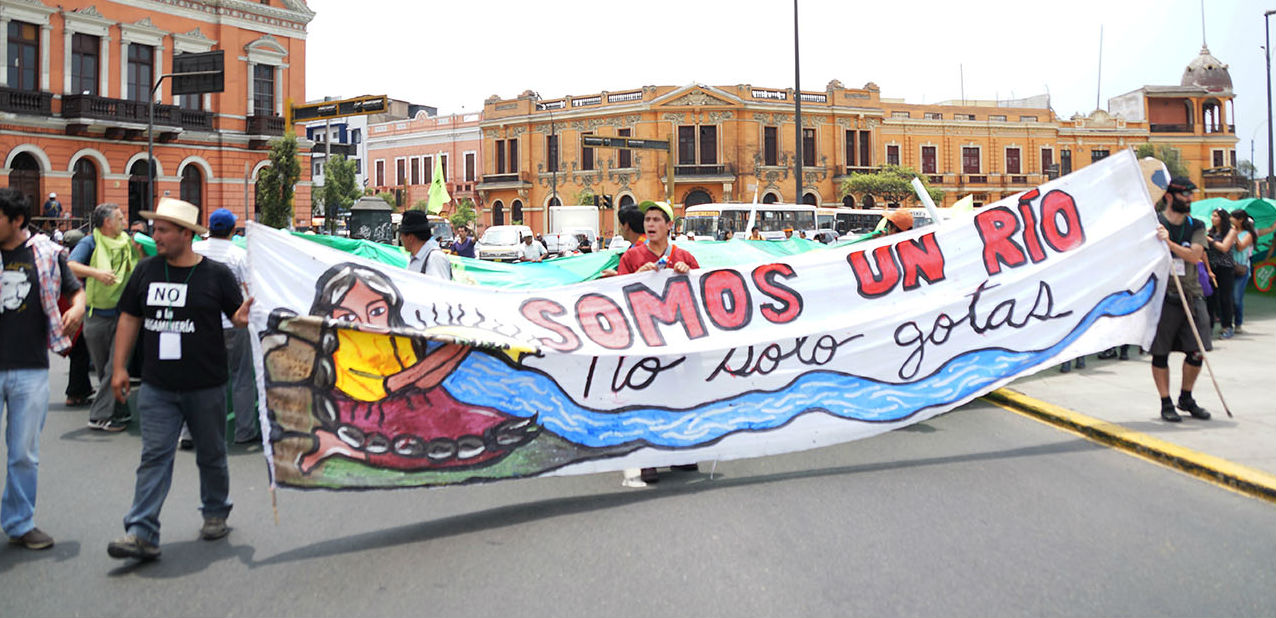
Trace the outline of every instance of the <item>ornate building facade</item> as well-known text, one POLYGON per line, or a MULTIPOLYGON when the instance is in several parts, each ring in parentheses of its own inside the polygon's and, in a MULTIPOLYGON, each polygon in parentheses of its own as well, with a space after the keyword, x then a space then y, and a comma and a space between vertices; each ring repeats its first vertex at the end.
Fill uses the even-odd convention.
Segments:
MULTIPOLYGON (((38 206, 49 193, 57 193, 64 208, 83 221, 96 203, 113 202, 126 206, 131 221, 161 196, 179 197, 200 206, 204 217, 216 208, 227 207, 243 219, 254 219, 255 177, 268 163, 269 140, 284 134, 284 106, 289 99, 304 100, 306 26, 314 15, 303 0, 62 0, 58 3, 29 0, 0 0, 0 57, 7 69, 0 92, 0 178, 28 194, 38 206), (225 92, 213 94, 173 96, 169 79, 161 82, 155 94, 154 196, 146 196, 148 99, 152 83, 172 71, 174 54, 225 49, 225 92)), ((309 152, 302 150, 302 179, 296 189, 295 215, 298 225, 309 225, 310 183, 309 152)))
POLYGON ((417 111, 414 117, 370 123, 367 140, 367 187, 375 191, 392 193, 401 207, 407 208, 427 198, 437 163, 442 165, 443 177, 452 201, 446 209, 450 211, 459 200, 467 198, 477 203, 477 186, 482 173, 480 150, 482 145, 479 113, 433 116, 433 108, 417 111))
MULTIPOLYGON (((943 206, 970 194, 981 205, 1020 192, 1117 152, 1149 142, 1177 147, 1207 196, 1238 196, 1245 188, 1234 172, 1235 131, 1226 121, 1232 98, 1229 77, 1225 87, 1192 85, 1166 89, 1150 86, 1113 100, 1111 110, 1059 119, 1044 96, 1012 101, 956 101, 919 105, 882 97, 876 83, 850 89, 833 80, 823 91, 802 91, 801 145, 794 126, 793 90, 745 85, 646 86, 630 90, 546 99, 529 90, 511 100, 493 96, 485 102, 482 122, 482 176, 478 186, 481 224, 523 223, 544 232, 546 208, 553 203, 572 204, 585 195, 611 195, 616 206, 667 195, 667 152, 585 147, 581 138, 587 135, 671 141, 673 149, 673 194, 677 209, 701 203, 759 201, 872 207, 871 196, 841 194, 842 181, 852 173, 874 171, 889 163, 915 168, 944 193, 943 206), (1182 97, 1179 107, 1190 120, 1167 126, 1161 115, 1165 97, 1182 97), (795 162, 801 155, 804 195, 795 196, 795 162)), ((1227 69, 1214 59, 1207 72, 1216 83, 1227 69)), ((1202 73, 1200 58, 1187 69, 1193 80, 1202 73)))

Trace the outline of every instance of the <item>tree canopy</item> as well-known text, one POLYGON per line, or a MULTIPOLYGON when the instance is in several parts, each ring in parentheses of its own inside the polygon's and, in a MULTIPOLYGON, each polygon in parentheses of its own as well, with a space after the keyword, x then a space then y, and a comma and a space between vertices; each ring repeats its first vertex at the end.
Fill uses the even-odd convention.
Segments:
POLYGON ((1176 148, 1166 145, 1156 145, 1149 143, 1143 143, 1136 148, 1136 156, 1141 159, 1148 157, 1156 158, 1166 165, 1171 177, 1185 177, 1190 176, 1190 170, 1182 160, 1180 151, 1176 148))
POLYGON ((325 226, 329 233, 335 232, 337 221, 343 212, 348 210, 358 198, 362 196, 362 191, 356 181, 355 162, 348 160, 342 155, 334 155, 324 167, 324 184, 320 191, 321 202, 324 206, 325 226))
POLYGON ((256 200, 261 213, 260 223, 279 229, 286 228, 292 223, 293 210, 292 203, 296 184, 300 177, 300 165, 297 159, 297 141, 295 135, 290 132, 283 137, 272 141, 269 159, 271 164, 259 172, 256 187, 256 200))
POLYGON ((897 165, 885 165, 878 172, 868 173, 853 173, 843 181, 841 188, 841 196, 852 194, 862 196, 871 194, 876 200, 903 205, 912 202, 917 202, 916 193, 911 184, 912 178, 919 178, 930 196, 937 204, 942 202, 943 190, 930 187, 926 177, 919 174, 911 168, 897 165))
POLYGON ((453 228, 469 227, 477 218, 477 214, 473 207, 473 201, 469 198, 461 198, 457 203, 455 212, 449 218, 453 228))

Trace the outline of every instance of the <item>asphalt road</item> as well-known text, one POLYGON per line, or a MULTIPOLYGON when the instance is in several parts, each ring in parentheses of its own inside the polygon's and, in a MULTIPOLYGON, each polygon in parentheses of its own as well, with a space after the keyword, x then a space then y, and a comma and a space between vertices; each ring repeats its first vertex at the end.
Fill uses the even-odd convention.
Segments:
POLYGON ((274 524, 261 453, 232 450, 233 533, 221 542, 199 541, 198 487, 193 454, 181 452, 163 518, 163 559, 145 566, 113 560, 105 552, 129 505, 139 445, 136 432, 110 435, 85 429, 86 411, 61 409, 63 371, 53 371, 54 405, 44 432, 37 523, 58 541, 49 552, 0 547, 0 616, 182 616, 305 615, 539 616, 1052 615, 1276 616, 1276 506, 1236 494, 979 402, 916 427, 849 444, 790 455, 731 462, 702 462, 701 473, 672 473, 651 489, 622 489, 618 473, 507 482, 475 487, 371 492, 279 492, 279 525, 274 524))

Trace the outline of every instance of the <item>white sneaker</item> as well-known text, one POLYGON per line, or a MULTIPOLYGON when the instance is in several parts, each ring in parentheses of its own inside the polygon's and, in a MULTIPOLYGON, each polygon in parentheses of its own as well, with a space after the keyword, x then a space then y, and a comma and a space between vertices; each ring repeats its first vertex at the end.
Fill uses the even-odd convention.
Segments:
POLYGON ((625 469, 623 472, 622 486, 629 488, 641 488, 646 487, 649 485, 641 479, 641 469, 635 468, 630 469, 625 469))

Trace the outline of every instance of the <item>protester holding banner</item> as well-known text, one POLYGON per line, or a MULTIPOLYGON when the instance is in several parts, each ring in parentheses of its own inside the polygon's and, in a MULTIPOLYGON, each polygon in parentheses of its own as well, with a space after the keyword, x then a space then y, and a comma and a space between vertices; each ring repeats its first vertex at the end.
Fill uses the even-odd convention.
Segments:
POLYGON ((144 358, 138 402, 141 425, 142 449, 132 506, 124 519, 126 534, 107 545, 110 557, 152 560, 159 557, 160 512, 170 487, 179 431, 184 421, 189 427, 196 451, 204 523, 199 533, 204 540, 216 540, 230 533, 225 521, 231 510, 226 445, 226 389, 228 366, 221 316, 228 316, 235 327, 246 327, 252 299, 245 300, 230 268, 191 250, 193 235, 209 232, 198 223, 199 207, 179 200, 162 197, 155 210, 140 213, 152 221, 157 255, 139 262, 120 299, 111 386, 118 401, 125 401, 131 388, 126 363, 140 330, 144 358))
POLYGON ((1171 180, 1163 200, 1165 207, 1158 216, 1157 237, 1166 243, 1171 255, 1171 274, 1180 284, 1168 286, 1151 352, 1153 377, 1161 402, 1161 417, 1168 422, 1181 422, 1170 395, 1168 357, 1171 352, 1179 351, 1187 354, 1182 369, 1182 382, 1177 408, 1201 420, 1209 420, 1210 414, 1196 403, 1191 393, 1203 363, 1202 352, 1211 350, 1211 331, 1201 285, 1196 274, 1196 265, 1205 259, 1206 236, 1204 225, 1190 216, 1192 194, 1197 188, 1189 178, 1176 177, 1171 180), (1195 328, 1205 350, 1201 350, 1190 328, 1195 328), (1190 315, 1184 312, 1184 298, 1190 309, 1190 315), (1183 293, 1182 300, 1179 295, 1180 288, 1183 293))
POLYGON ((1230 339, 1233 335, 1233 292, 1235 273, 1235 263, 1231 254, 1237 235, 1236 230, 1231 225, 1231 218, 1226 210, 1220 208, 1213 211, 1211 215, 1212 224, 1207 235, 1207 255, 1209 267, 1214 277, 1215 293, 1208 296, 1207 302, 1211 317, 1211 327, 1217 322, 1221 328, 1220 339, 1230 339))
MULTIPOLYGON (((671 207, 667 203, 646 201, 639 205, 645 209, 643 219, 646 242, 632 247, 620 258, 619 274, 626 274, 658 271, 668 268, 679 274, 685 274, 700 267, 694 256, 684 250, 677 247, 671 242, 670 235, 673 215, 671 207)), ((642 468, 638 480, 633 477, 630 470, 626 469, 623 484, 630 487, 640 487, 658 480, 655 468, 642 468)), ((695 464, 673 466, 675 469, 693 471, 699 468, 695 464)))
POLYGON ((96 431, 119 432, 126 429, 131 419, 127 405, 116 402, 109 386, 112 379, 112 354, 118 314, 117 306, 125 285, 141 256, 141 251, 124 230, 125 216, 119 205, 112 203, 103 203, 96 207, 91 216, 92 234, 79 242, 69 258, 69 266, 75 275, 86 280, 88 314, 83 333, 99 386, 90 408, 88 426, 96 431))

